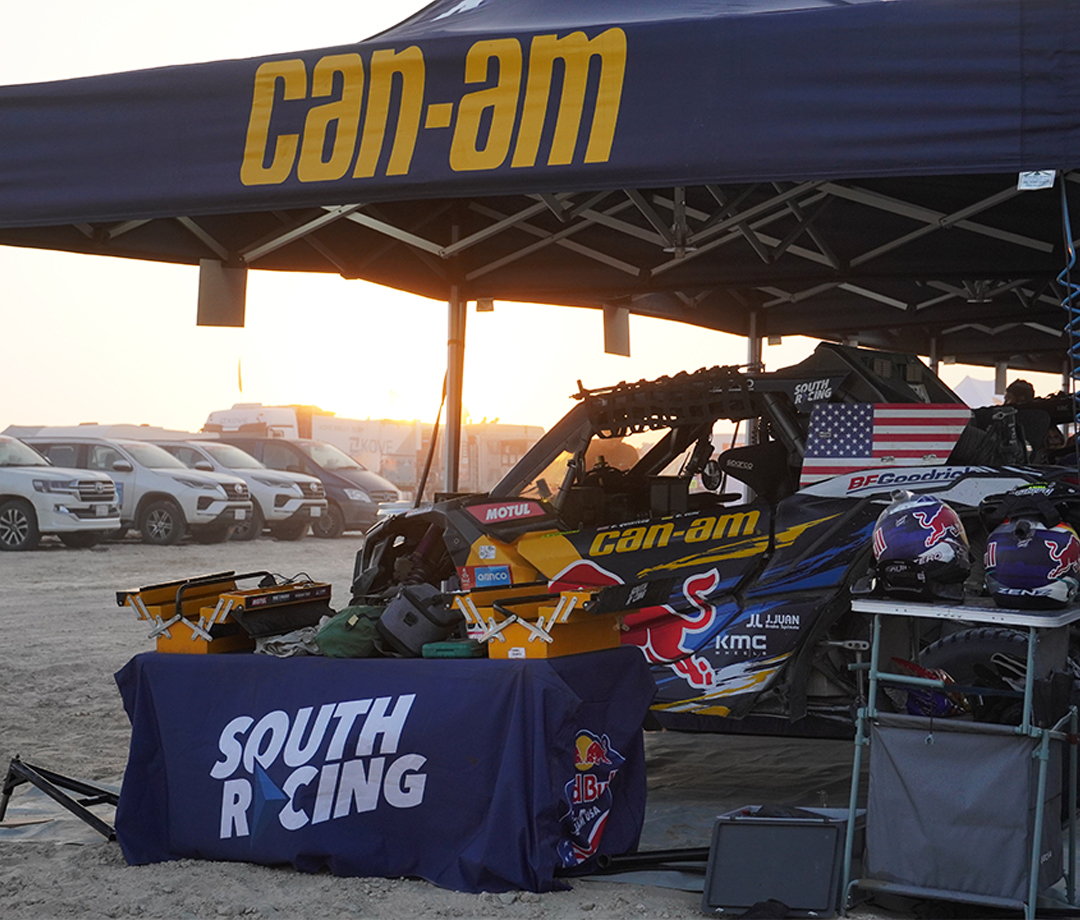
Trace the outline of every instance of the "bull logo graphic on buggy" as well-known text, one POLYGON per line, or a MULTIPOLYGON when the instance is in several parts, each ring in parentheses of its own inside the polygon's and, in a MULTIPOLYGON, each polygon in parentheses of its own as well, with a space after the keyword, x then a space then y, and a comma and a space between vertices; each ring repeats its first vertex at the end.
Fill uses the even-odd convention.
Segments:
POLYGON ((711 687, 715 679, 714 669, 707 660, 694 654, 716 631, 720 617, 719 608, 707 601, 720 582, 718 570, 712 569, 707 572, 693 575, 686 579, 682 586, 682 595, 689 605, 690 610, 678 610, 671 606, 647 609, 627 616, 628 625, 635 626, 634 621, 654 617, 657 613, 666 614, 646 629, 644 639, 640 643, 649 661, 667 664, 694 688, 705 689, 711 687))
POLYGON ((626 759, 613 748, 607 735, 597 735, 583 728, 575 737, 574 756, 574 776, 565 784, 564 792, 567 811, 560 818, 565 836, 557 847, 562 865, 567 868, 576 866, 597 854, 613 802, 610 786, 626 759))
MULTIPOLYGON (((708 599, 720 583, 720 573, 715 569, 691 575, 683 581, 680 591, 684 604, 646 607, 626 615, 625 621, 630 630, 623 641, 640 646, 648 661, 667 665, 691 686, 700 689, 712 688, 715 680, 715 670, 708 660, 694 653, 701 649, 715 636, 726 617, 730 618, 731 611, 711 604, 708 599)), ((623 584, 622 578, 590 560, 577 561, 558 574, 551 582, 553 588, 587 585, 591 587, 602 587, 623 584)))

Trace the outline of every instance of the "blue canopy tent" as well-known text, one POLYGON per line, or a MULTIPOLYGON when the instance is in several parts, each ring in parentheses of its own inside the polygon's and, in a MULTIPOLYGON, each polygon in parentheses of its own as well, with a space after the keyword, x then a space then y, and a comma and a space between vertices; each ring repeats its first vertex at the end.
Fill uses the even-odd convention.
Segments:
POLYGON ((207 322, 242 323, 242 314, 213 316, 211 292, 242 287, 246 268, 339 273, 450 301, 448 488, 454 485, 466 302, 489 299, 601 307, 613 335, 632 313, 675 319, 752 337, 798 333, 980 363, 1060 372, 1068 344, 1059 275, 1066 261, 1061 211, 1080 176, 1080 22, 1067 0, 562 0, 438 0, 394 28, 361 43, 284 55, 0 88, 0 243, 203 265, 207 322), (1033 169, 1058 172, 1054 190, 1019 191, 1016 175, 1033 169))

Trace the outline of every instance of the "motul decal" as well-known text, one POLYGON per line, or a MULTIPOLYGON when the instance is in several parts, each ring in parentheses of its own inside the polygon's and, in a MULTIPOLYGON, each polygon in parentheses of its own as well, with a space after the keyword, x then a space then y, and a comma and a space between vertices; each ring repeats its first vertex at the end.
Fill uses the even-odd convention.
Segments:
POLYGON ((480 522, 487 524, 493 524, 539 517, 547 516, 546 512, 539 503, 532 501, 472 505, 467 508, 468 513, 480 522))

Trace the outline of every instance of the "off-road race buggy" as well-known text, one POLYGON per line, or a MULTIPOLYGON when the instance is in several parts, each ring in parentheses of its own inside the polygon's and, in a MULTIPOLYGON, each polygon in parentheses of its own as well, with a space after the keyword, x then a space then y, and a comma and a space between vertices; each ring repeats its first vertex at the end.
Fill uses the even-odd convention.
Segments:
MULTIPOLYGON (((637 645, 652 664, 658 690, 653 711, 662 726, 682 730, 848 735, 859 689, 859 671, 847 668, 868 649, 868 623, 851 610, 851 587, 869 571, 874 523, 897 489, 938 496, 962 516, 976 563, 964 588, 971 597, 983 593, 980 564, 987 534, 978 512, 984 500, 1032 482, 1054 479, 1059 490, 1075 492, 1076 467, 1039 465, 1049 425, 1072 420, 1072 397, 1040 400, 1021 408, 993 407, 972 411, 916 357, 823 343, 803 362, 769 374, 726 366, 577 393, 578 402, 487 495, 452 496, 387 520, 371 530, 355 563, 353 603, 387 602, 404 585, 427 584, 485 610, 498 600, 587 591, 596 610, 621 612, 621 643, 637 645), (808 439, 831 436, 810 425, 816 408, 856 403, 872 416, 943 406, 961 421, 943 436, 926 427, 926 447, 866 455, 861 468, 832 476, 824 465, 816 478, 804 475, 808 439), (611 462, 620 438, 652 432, 656 439, 628 469, 611 462), (749 443, 715 452, 714 426, 733 423, 749 443)), ((931 666, 969 673, 973 662, 1020 650, 1025 636, 1000 629, 963 629, 932 638, 922 657, 931 666)), ((834 420, 838 451, 848 443, 834 420)))

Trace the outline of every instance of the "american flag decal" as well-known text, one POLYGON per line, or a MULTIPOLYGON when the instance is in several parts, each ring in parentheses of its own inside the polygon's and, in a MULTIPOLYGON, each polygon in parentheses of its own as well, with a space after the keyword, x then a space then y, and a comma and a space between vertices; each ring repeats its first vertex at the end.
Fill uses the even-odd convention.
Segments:
POLYGON ((971 416, 970 409, 962 404, 911 404, 830 403, 815 405, 812 414, 799 487, 836 475, 888 465, 944 465, 971 416))

